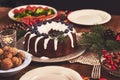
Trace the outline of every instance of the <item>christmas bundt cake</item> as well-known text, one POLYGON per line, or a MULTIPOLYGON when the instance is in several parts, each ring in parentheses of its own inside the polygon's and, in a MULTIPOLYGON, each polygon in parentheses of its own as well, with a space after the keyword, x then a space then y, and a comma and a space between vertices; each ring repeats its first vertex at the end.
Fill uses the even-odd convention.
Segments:
POLYGON ((44 56, 52 58, 65 56, 74 52, 77 48, 76 32, 75 29, 74 29, 72 24, 65 23, 60 21, 46 21, 42 23, 40 22, 39 22, 31 27, 27 32, 24 37, 25 37, 24 48, 24 49, 30 53, 34 56, 40 57, 44 56))

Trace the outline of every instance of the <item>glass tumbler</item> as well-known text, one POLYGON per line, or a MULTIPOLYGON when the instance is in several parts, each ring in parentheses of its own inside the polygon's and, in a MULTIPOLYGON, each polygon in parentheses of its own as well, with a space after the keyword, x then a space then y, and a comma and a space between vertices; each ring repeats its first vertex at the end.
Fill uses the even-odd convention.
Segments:
POLYGON ((1 45, 2 47, 7 46, 16 47, 16 30, 14 29, 5 29, 7 30, 2 30, 0 33, 1 41, 1 45))

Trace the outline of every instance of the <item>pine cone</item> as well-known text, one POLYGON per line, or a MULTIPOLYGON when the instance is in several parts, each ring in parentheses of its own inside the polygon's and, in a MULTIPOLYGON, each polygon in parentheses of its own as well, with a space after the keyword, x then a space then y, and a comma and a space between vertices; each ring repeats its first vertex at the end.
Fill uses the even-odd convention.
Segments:
POLYGON ((103 35, 103 36, 105 40, 111 40, 115 39, 115 32, 110 29, 107 29, 107 31, 106 29, 103 35))

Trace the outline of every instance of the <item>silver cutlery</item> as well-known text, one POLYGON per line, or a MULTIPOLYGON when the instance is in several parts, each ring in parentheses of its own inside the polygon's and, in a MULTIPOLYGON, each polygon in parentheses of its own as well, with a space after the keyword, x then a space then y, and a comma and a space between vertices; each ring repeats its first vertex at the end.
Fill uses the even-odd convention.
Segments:
POLYGON ((99 79, 101 76, 101 65, 99 63, 98 65, 94 65, 92 70, 91 77, 93 79, 99 79))

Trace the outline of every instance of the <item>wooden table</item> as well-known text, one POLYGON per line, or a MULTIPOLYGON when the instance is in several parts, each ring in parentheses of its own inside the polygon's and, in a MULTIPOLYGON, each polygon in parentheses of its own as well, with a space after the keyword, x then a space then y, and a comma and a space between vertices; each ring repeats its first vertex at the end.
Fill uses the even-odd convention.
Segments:
MULTIPOLYGON (((31 64, 27 67, 21 71, 17 74, 9 77, 0 77, 0 80, 20 80, 18 79, 28 71, 35 68, 39 67, 52 65, 57 66, 62 66, 70 68, 76 71, 81 75, 87 76, 90 77, 92 69, 93 66, 83 64, 79 63, 71 63, 67 62, 51 63, 45 63, 31 62, 31 64)), ((10 9, 11 8, 0 7, 0 29, 4 26, 2 25, 6 25, 15 22, 10 19, 9 18, 7 14, 10 9)), ((103 25, 113 29, 114 30, 118 32, 120 32, 120 16, 118 15, 112 15, 112 17, 111 21, 103 25)), ((116 77, 113 76, 108 73, 102 69, 101 73, 101 77, 104 77, 108 79, 109 80, 120 80, 120 78, 116 77)), ((78 32, 83 31, 87 31, 91 28, 87 26, 78 26, 80 27, 75 27, 77 31, 78 32)))

